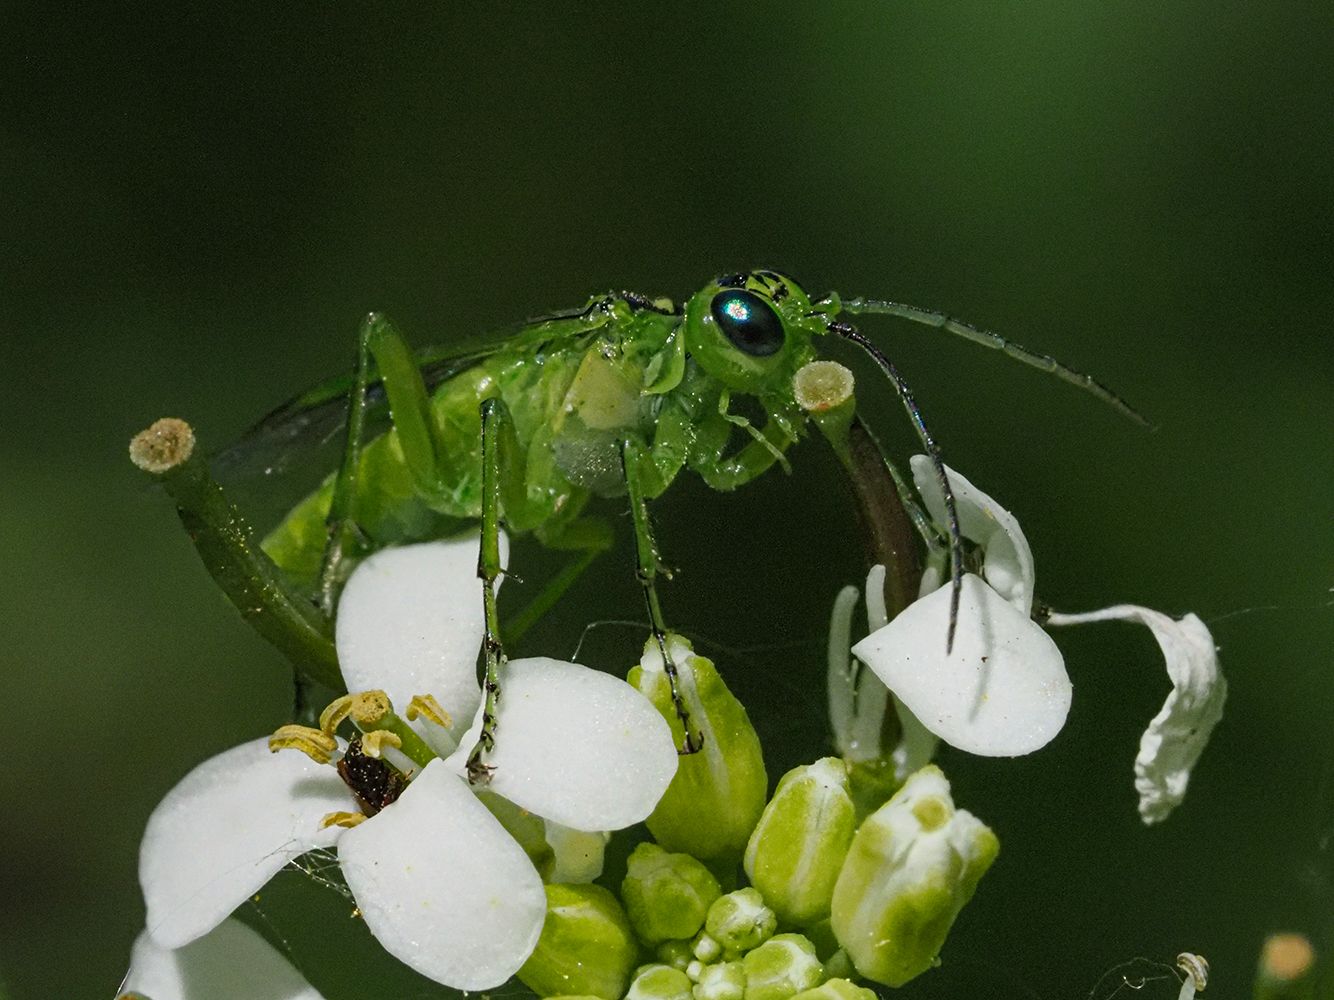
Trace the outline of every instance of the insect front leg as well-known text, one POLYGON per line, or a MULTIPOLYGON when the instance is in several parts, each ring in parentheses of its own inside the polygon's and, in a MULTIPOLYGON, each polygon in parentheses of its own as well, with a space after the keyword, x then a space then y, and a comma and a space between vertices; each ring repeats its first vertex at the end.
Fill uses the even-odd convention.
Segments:
POLYGON ((669 681, 673 706, 683 728, 683 741, 677 753, 694 754, 703 748, 703 735, 692 732, 689 714, 680 691, 679 675, 670 653, 666 639, 667 631, 655 585, 656 578, 662 567, 649 519, 643 481, 643 466, 646 460, 642 447, 634 440, 626 440, 621 447, 634 529, 638 577, 642 586, 653 635, 663 658, 665 672, 669 681))
POLYGON ((796 440, 796 416, 766 407, 768 419, 763 428, 755 428, 746 418, 726 412, 727 398, 725 394, 720 400, 719 411, 707 417, 696 447, 688 458, 690 467, 712 488, 721 491, 734 490, 756 478, 781 461, 786 466, 784 450, 796 440), (725 460, 721 454, 726 446, 729 429, 734 426, 742 426, 754 439, 725 460))

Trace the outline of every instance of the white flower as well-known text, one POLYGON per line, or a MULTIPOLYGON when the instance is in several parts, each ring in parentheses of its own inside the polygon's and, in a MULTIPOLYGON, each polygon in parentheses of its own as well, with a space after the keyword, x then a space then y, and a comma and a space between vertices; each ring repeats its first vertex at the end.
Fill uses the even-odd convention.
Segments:
POLYGON ((1191 773, 1223 711, 1227 687, 1219 668, 1217 651, 1208 628, 1194 613, 1175 620, 1157 611, 1130 605, 1120 605, 1082 614, 1050 614, 1048 624, 1060 626, 1107 620, 1136 621, 1150 628, 1162 651, 1172 688, 1161 709, 1143 733, 1134 767, 1140 814, 1145 824, 1161 822, 1183 800, 1191 773))
MULTIPOLYGON (((270 753, 263 738, 234 748, 200 765, 169 792, 150 819, 141 850, 140 877, 148 908, 148 934, 158 947, 179 948, 207 933, 287 863, 310 849, 336 845, 343 874, 370 931, 390 953, 436 982, 466 990, 488 989, 506 981, 533 951, 547 909, 542 882, 526 853, 468 787, 465 760, 481 721, 475 661, 483 632, 476 539, 386 549, 365 561, 349 580, 340 603, 336 640, 349 690, 382 689, 401 710, 414 695, 431 694, 451 718, 478 718, 450 757, 429 761, 394 802, 352 828, 320 825, 328 813, 359 811, 355 798, 334 769, 295 752, 270 753)), ((648 817, 676 770, 677 756, 667 723, 644 697, 618 678, 571 663, 535 657, 511 662, 503 668, 497 745, 487 759, 496 769, 488 789, 525 810, 577 831, 619 829, 648 817)), ((437 724, 422 723, 422 735, 447 754, 456 742, 437 724)))
MULTIPOLYGON (((951 654, 946 655, 950 600, 948 584, 931 591, 852 648, 853 654, 870 668, 927 729, 957 748, 985 756, 1015 756, 1035 751, 1050 741, 1063 726, 1071 702, 1071 687, 1059 649, 1030 616, 1034 590, 1034 571, 1031 551, 1015 518, 957 473, 947 469, 963 536, 982 548, 982 577, 969 573, 963 577, 956 634, 951 654)), ((936 523, 945 523, 943 497, 926 456, 914 456, 911 467, 920 493, 936 523)), ((924 588, 939 580, 937 572, 924 575, 924 588)))
POLYGON ((122 986, 122 993, 141 995, 158 1000, 324 1000, 323 995, 311 986, 290 964, 255 931, 236 920, 226 919, 206 935, 181 948, 173 950, 158 945, 147 932, 141 933, 133 946, 130 969, 122 986))
MULTIPOLYGON (((850 660, 852 614, 858 597, 857 587, 844 587, 837 597, 831 618, 828 652, 828 681, 829 711, 835 746, 842 758, 851 763, 878 761, 883 755, 881 740, 884 715, 890 703, 889 691, 875 673, 850 660)), ((890 754, 896 782, 901 783, 932 760, 940 739, 922 724, 900 699, 893 699, 893 706, 899 722, 899 742, 890 754)), ((873 633, 889 623, 884 598, 885 566, 876 564, 869 572, 864 590, 869 632, 873 633)))
MULTIPOLYGON (((954 746, 980 755, 1005 756, 1031 752, 1046 744, 1064 726, 1072 691, 1059 650, 1031 616, 1034 590, 1033 556, 1016 520, 995 501, 952 470, 946 470, 956 500, 962 535, 982 550, 982 576, 964 575, 954 652, 946 658, 944 645, 949 613, 949 590, 938 563, 928 566, 923 582, 924 595, 888 624, 851 648, 930 731, 954 746)), ((1211 633, 1194 614, 1176 621, 1158 612, 1128 604, 1076 615, 1050 614, 1048 625, 1067 625, 1106 620, 1135 620, 1150 628, 1162 649, 1173 689, 1143 735, 1134 767, 1140 814, 1146 824, 1163 820, 1184 796, 1190 773, 1222 712, 1226 691, 1211 633)), ((943 497, 927 457, 914 456, 912 468, 917 488, 935 522, 945 523, 943 497)))

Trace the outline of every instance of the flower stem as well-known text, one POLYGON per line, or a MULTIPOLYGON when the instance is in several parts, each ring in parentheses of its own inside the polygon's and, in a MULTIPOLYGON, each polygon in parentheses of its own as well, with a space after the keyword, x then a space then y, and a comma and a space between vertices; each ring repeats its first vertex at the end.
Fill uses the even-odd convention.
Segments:
POLYGON ((209 573, 246 620, 289 659, 301 674, 336 691, 344 690, 328 620, 312 602, 296 591, 257 543, 239 511, 228 500, 196 447, 192 429, 183 421, 164 418, 136 436, 129 447, 135 465, 158 478, 175 501, 182 522, 209 573))

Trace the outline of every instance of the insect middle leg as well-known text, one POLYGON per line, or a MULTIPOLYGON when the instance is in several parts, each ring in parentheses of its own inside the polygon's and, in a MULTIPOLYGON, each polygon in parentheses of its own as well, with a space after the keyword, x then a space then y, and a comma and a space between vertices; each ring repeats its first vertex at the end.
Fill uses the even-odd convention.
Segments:
POLYGON ((663 659, 665 672, 668 678, 673 706, 683 728, 683 739, 677 753, 694 754, 703 748, 703 736, 692 731, 690 717, 680 690, 679 675, 666 639, 667 630, 656 588, 656 577, 663 569, 649 519, 643 479, 645 457, 642 447, 634 440, 626 440, 621 447, 634 529, 638 577, 642 586, 653 635, 663 659))

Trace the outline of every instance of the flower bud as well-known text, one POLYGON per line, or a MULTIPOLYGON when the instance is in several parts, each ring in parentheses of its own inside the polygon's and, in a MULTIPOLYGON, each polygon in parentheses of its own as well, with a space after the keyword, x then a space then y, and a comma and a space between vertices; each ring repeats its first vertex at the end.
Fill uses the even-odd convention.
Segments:
POLYGON ((655 844, 646 842, 638 845, 629 857, 626 877, 621 884, 621 893, 633 928, 643 942, 651 946, 665 941, 693 938, 703 925, 711 905, 720 897, 721 890, 716 878, 703 864, 688 854, 670 853, 655 844))
POLYGON ((693 1000, 692 983, 684 972, 661 964, 644 965, 638 970, 625 996, 625 1000, 693 1000))
POLYGON ((759 891, 749 887, 723 895, 709 908, 706 923, 707 934, 719 943, 728 957, 736 956, 757 947, 773 935, 777 924, 776 914, 765 903, 759 891))
MULTIPOLYGON (((711 661, 694 653, 689 641, 671 634, 667 638, 670 655, 678 673, 678 689, 689 716, 692 733, 704 739, 701 751, 681 757, 675 777, 646 824, 657 841, 669 850, 682 851, 704 860, 739 858, 765 804, 767 781, 759 740, 743 706, 727 688, 711 661)), ((641 664, 630 671, 629 682, 648 697, 669 723, 679 746, 685 735, 671 698, 669 682, 656 640, 647 642, 641 664)))
POLYGON ((834 888, 856 828, 856 809, 848 791, 848 770, 841 759, 830 757, 792 770, 784 775, 749 840, 743 862, 748 878, 783 924, 804 927, 828 917, 834 888))
POLYGON ((947 781, 938 767, 930 764, 909 777, 903 788, 859 827, 837 882, 832 903, 832 928, 861 976, 896 988, 931 967, 950 927, 997 854, 1000 846, 993 832, 967 811, 955 811, 947 781))
POLYGON ((745 955, 742 961, 746 977, 745 1000, 787 1000, 798 993, 813 989, 824 980, 824 970, 810 941, 800 934, 778 934, 745 955))
POLYGON ((639 946, 625 913, 613 894, 602 887, 590 884, 551 884, 546 886, 547 910, 545 922, 536 949, 517 973, 519 979, 540 996, 576 994, 600 997, 604 1000, 621 1000, 639 954, 639 946))
POLYGON ((694 957, 705 964, 716 962, 722 955, 723 949, 717 940, 709 936, 707 932, 702 932, 697 935, 692 944, 694 957))
POLYGON ((687 971, 689 965, 695 960, 690 941, 680 940, 671 940, 661 943, 655 950, 655 954, 659 962, 682 971, 687 971))
POLYGON ((831 978, 815 988, 797 994, 791 1000, 876 1000, 876 993, 868 988, 859 986, 845 978, 831 978))
POLYGON ((746 978, 744 968, 740 960, 710 965, 704 965, 694 989, 694 1000, 743 1000, 746 989, 746 978))

